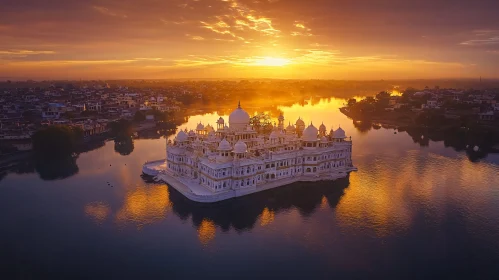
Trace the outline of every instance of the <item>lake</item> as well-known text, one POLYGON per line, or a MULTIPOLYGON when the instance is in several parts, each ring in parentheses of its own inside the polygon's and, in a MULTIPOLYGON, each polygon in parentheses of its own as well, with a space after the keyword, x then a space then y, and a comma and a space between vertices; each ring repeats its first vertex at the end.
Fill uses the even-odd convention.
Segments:
MULTIPOLYGON (((337 110, 345 102, 337 98, 276 108, 284 112, 285 125, 300 118, 317 126, 324 122, 328 130, 341 126, 353 140, 353 163, 359 169, 346 178, 331 182, 299 183, 212 205, 193 204, 167 185, 149 182, 140 176, 144 161, 165 158, 166 139, 135 139, 132 146, 118 147, 111 140, 82 154, 72 162, 53 167, 42 163, 29 163, 3 174, 0 184, 0 279, 169 279, 186 278, 223 279, 296 278, 315 279, 498 279, 499 270, 499 155, 491 154, 476 160, 439 142, 430 141, 422 146, 406 133, 387 128, 360 128, 337 110)), ((215 126, 219 114, 192 115, 179 129, 193 129, 198 122, 215 126)), ((251 113, 259 108, 246 109, 251 113)))

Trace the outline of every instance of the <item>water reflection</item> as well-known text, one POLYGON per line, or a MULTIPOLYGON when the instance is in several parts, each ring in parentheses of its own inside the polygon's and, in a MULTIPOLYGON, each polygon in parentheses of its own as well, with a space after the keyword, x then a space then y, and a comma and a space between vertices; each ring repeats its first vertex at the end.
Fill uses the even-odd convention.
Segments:
POLYGON ((123 156, 124 156, 128 155, 132 153, 134 149, 134 142, 131 136, 126 138, 115 139, 114 142, 114 148, 116 152, 123 156))
POLYGON ((266 191, 234 199, 213 204, 203 204, 195 203, 187 199, 181 194, 174 189, 170 187, 170 199, 172 203, 172 209, 174 213, 184 220, 191 219, 194 225, 199 228, 203 225, 203 221, 211 221, 223 231, 226 232, 232 229, 238 231, 251 230, 259 220, 261 226, 271 225, 278 213, 291 209, 297 209, 303 217, 307 217, 311 215, 320 207, 326 203, 332 208, 336 207, 349 183, 349 177, 335 181, 330 182, 309 182, 295 183, 287 186, 266 191))
POLYGON ((110 207, 106 204, 102 202, 95 202, 93 203, 87 204, 84 209, 85 214, 93 219, 98 223, 101 223, 105 221, 108 217, 111 211, 110 207))
POLYGON ((140 228, 145 225, 160 221, 164 219, 171 208, 170 197, 168 190, 164 185, 155 185, 153 186, 138 186, 134 189, 127 192, 123 205, 116 213, 116 221, 120 224, 124 225, 129 224, 133 224, 140 228))
POLYGON ((198 228, 198 238, 202 245, 208 245, 209 242, 215 238, 216 230, 216 228, 214 222, 208 219, 203 219, 200 224, 198 228))
POLYGON ((59 159, 34 159, 36 173, 37 172, 42 180, 53 180, 64 179, 72 176, 78 173, 79 169, 77 163, 76 165, 77 156, 70 156, 65 158, 59 159))

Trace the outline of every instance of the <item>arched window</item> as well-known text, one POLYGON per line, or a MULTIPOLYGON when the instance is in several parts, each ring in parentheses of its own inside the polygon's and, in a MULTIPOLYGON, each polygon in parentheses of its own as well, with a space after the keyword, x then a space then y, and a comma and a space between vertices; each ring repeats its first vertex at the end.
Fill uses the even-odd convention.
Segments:
POLYGON ((308 168, 307 167, 306 172, 311 172, 311 170, 312 169, 308 168))

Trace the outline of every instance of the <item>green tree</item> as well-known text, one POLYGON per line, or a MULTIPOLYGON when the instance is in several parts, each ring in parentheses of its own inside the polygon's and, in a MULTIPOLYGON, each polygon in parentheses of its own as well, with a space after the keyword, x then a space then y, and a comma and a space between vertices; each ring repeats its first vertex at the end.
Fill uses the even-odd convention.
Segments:
POLYGON ((34 151, 37 156, 46 157, 59 158, 66 157, 74 153, 78 144, 83 140, 83 132, 81 128, 68 126, 51 126, 38 130, 32 137, 34 151))

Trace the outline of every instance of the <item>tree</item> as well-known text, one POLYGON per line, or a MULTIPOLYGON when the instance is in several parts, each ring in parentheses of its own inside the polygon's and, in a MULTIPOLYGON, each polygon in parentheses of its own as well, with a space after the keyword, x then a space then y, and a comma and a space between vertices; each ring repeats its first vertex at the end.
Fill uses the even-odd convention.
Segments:
POLYGON ((94 116, 98 115, 98 113, 99 112, 95 111, 86 110, 82 112, 79 114, 83 117, 87 117, 94 116))
POLYGON ((144 113, 140 110, 136 112, 133 119, 136 123, 137 122, 145 121, 146 117, 144 113))
POLYGON ((34 151, 37 156, 55 158, 61 158, 66 157, 74 153, 77 145, 83 140, 83 132, 80 127, 62 126, 51 126, 38 130, 32 137, 34 151))
POLYGON ((120 119, 120 120, 115 121, 108 124, 112 136, 118 139, 125 139, 129 138, 133 134, 133 130, 132 123, 129 121, 124 119, 120 119))
POLYGON ((69 111, 68 111, 64 113, 63 112, 62 117, 63 117, 70 120, 74 118, 74 116, 73 112, 69 111))
POLYGON ((388 92, 386 91, 383 91, 379 92, 376 96, 376 98, 378 101, 385 100, 389 99, 391 96, 392 95, 388 92))
POLYGON ((273 130, 273 126, 270 115, 264 113, 260 113, 250 118, 250 124, 254 129, 256 131, 259 133, 269 133, 273 130))

